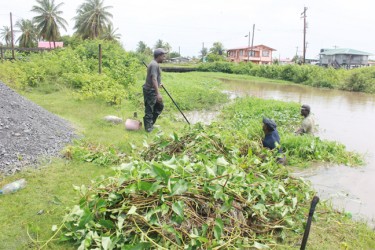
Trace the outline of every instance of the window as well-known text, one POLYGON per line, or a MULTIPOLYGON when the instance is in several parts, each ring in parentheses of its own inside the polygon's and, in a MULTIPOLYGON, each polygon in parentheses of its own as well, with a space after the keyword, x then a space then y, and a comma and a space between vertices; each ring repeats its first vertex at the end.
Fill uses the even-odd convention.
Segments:
POLYGON ((268 57, 269 55, 269 51, 267 50, 263 50, 262 53, 263 58, 264 57, 268 57))
POLYGON ((243 50, 240 50, 240 56, 243 56, 243 50))
POLYGON ((255 57, 255 51, 249 51, 249 56, 251 57, 255 57))

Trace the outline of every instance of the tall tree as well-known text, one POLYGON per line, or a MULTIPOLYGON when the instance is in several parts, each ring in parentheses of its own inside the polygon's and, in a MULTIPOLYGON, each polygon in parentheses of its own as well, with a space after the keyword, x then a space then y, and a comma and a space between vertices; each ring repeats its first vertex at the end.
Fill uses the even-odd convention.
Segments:
POLYGON ((119 28, 114 29, 112 25, 113 24, 108 24, 108 25, 104 30, 102 35, 101 36, 102 39, 110 41, 119 41, 121 37, 121 34, 116 33, 118 29, 119 28))
POLYGON ((220 42, 216 42, 212 44, 214 45, 210 48, 210 52, 214 54, 221 55, 223 55, 225 51, 225 50, 222 43, 220 42))
POLYGON ((16 22, 15 26, 20 29, 17 31, 22 33, 21 34, 20 36, 17 40, 18 43, 19 41, 19 47, 30 48, 35 46, 37 42, 37 39, 38 31, 35 25, 31 20, 25 19, 21 19, 16 22))
POLYGON ((136 49, 136 52, 141 54, 152 55, 152 51, 151 48, 146 45, 143 41, 139 41, 136 49))
POLYGON ((154 46, 154 49, 161 48, 162 48, 168 51, 171 51, 172 48, 169 43, 165 42, 164 42, 161 39, 157 40, 157 41, 154 46))
POLYGON ((78 16, 74 17, 75 23, 74 29, 76 29, 76 33, 84 38, 84 39, 89 38, 93 39, 100 37, 104 33, 106 28, 112 23, 110 19, 114 16, 109 12, 107 10, 113 7, 111 6, 104 6, 104 0, 87 0, 79 6, 76 12, 78 16))
POLYGON ((1 32, 0 34, 1 38, 5 41, 7 47, 11 42, 11 30, 9 26, 3 26, 2 30, 1 28, 1 32))
POLYGON ((58 9, 65 3, 60 3, 56 5, 54 0, 35 0, 39 4, 33 6, 31 11, 32 11, 38 14, 38 16, 35 16, 33 20, 37 25, 37 29, 39 30, 39 37, 40 37, 50 42, 53 40, 55 48, 55 41, 59 38, 60 34, 59 28, 63 28, 65 31, 67 30, 65 26, 69 24, 60 16, 64 13, 58 9))

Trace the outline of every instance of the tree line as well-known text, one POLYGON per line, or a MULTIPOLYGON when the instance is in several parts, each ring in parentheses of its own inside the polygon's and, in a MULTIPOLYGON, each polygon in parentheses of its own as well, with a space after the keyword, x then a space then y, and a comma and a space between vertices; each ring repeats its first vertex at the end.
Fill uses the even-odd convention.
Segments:
MULTIPOLYGON (((17 20, 15 33, 21 33, 16 41, 20 47, 27 48, 37 47, 38 41, 43 40, 55 43, 57 41, 61 38, 61 29, 66 30, 67 21, 62 16, 63 12, 61 8, 64 4, 63 2, 57 3, 53 0, 36 0, 36 4, 32 6, 31 11, 36 15, 31 19, 23 19, 17 20)), ((77 9, 76 12, 77 15, 73 18, 75 22, 74 28, 75 32, 74 35, 83 39, 94 39, 98 38, 106 40, 113 40, 118 41, 120 38, 120 34, 117 34, 117 29, 114 29, 111 19, 114 16, 108 11, 112 6, 104 6, 104 0, 85 0, 77 9)), ((4 26, 0 31, 0 36, 5 42, 6 46, 10 46, 12 37, 10 26, 4 26)))

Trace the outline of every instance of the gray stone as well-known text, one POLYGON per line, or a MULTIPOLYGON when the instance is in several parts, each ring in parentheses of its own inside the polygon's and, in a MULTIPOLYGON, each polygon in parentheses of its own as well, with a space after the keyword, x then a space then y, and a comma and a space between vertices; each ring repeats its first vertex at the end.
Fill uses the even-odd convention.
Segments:
POLYGON ((123 119, 119 117, 111 115, 107 115, 109 116, 105 116, 103 119, 108 122, 115 124, 119 124, 123 122, 123 119))

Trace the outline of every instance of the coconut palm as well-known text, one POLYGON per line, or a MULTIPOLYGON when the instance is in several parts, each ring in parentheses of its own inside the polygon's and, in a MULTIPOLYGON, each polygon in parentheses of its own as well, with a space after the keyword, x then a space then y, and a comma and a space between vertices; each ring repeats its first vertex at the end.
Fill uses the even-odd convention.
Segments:
POLYGON ((18 32, 22 32, 20 36, 17 40, 18 43, 19 41, 19 47, 30 48, 35 46, 37 42, 37 39, 38 31, 35 24, 30 20, 26 19, 22 19, 18 21, 17 21, 15 25, 18 29, 19 28, 18 32))
POLYGON ((118 29, 119 28, 113 29, 113 27, 110 23, 104 30, 102 35, 101 36, 102 39, 110 41, 119 41, 121 37, 121 34, 116 33, 118 29))
POLYGON ((37 27, 39 31, 39 37, 49 41, 53 41, 55 46, 55 42, 60 35, 59 28, 63 28, 66 32, 66 29, 65 25, 69 25, 68 24, 65 19, 62 18, 61 15, 63 12, 58 9, 65 3, 60 3, 56 5, 54 0, 35 0, 39 4, 33 6, 31 11, 32 11, 38 14, 38 16, 34 17, 33 21, 37 24, 37 27))
POLYGON ((76 33, 81 36, 85 39, 88 38, 93 38, 91 39, 97 38, 104 34, 106 27, 111 24, 110 18, 114 17, 107 10, 113 6, 104 6, 104 0, 87 0, 77 8, 77 15, 75 18, 74 16, 76 33))
POLYGON ((1 29, 1 33, 0 34, 1 38, 5 41, 7 47, 11 42, 11 30, 9 26, 3 26, 3 29, 1 29))

